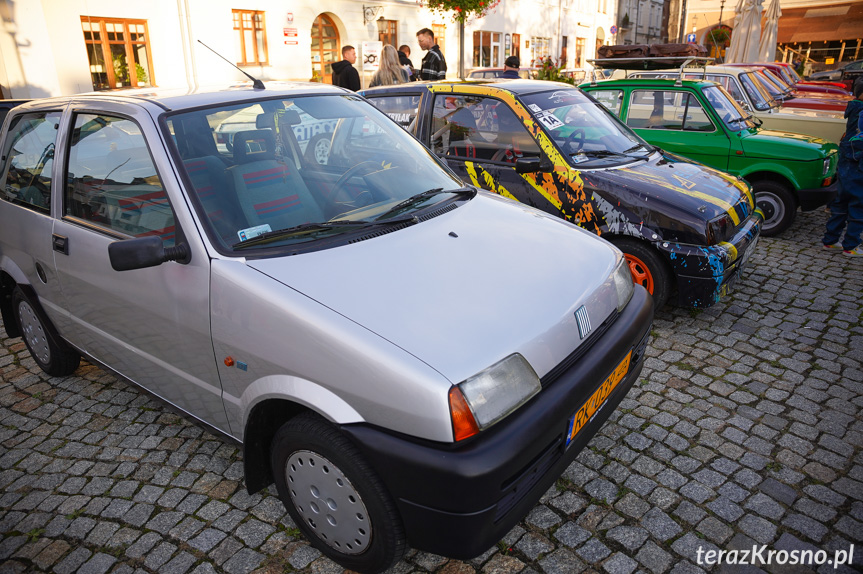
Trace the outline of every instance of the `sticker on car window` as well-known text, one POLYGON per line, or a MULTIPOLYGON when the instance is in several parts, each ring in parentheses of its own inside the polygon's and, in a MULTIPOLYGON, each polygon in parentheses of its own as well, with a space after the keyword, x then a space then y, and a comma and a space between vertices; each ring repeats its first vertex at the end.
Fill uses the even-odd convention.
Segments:
POLYGON ((538 113, 542 111, 542 110, 539 105, 533 104, 528 105, 529 109, 535 113, 538 113))
POLYGON ((269 224, 265 224, 241 230, 238 231, 239 240, 243 241, 253 238, 268 232, 272 231, 272 230, 269 224))
POLYGON ((585 155, 581 153, 579 153, 572 157, 574 163, 581 163, 588 160, 589 158, 585 155))
POLYGON ((536 119, 540 121, 546 128, 551 129, 556 129, 565 125, 555 115, 550 112, 540 112, 536 114, 536 119))

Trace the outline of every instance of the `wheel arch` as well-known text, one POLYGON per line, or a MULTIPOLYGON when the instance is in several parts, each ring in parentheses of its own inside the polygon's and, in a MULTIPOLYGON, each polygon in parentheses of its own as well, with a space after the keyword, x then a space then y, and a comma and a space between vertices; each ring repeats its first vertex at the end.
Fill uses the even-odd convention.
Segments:
POLYGON ((22 282, 23 275, 16 267, 18 278, 14 276, 5 269, 0 270, 0 317, 2 317, 4 328, 8 337, 18 337, 22 335, 14 312, 12 295, 17 286, 30 298, 34 305, 39 305, 38 298, 31 285, 24 279, 22 282))
POLYGON ((754 188, 757 183, 764 181, 769 181, 783 186, 790 192, 799 206, 799 198, 797 192, 798 187, 795 181, 790 174, 786 174, 770 170, 759 170, 741 176, 754 188))

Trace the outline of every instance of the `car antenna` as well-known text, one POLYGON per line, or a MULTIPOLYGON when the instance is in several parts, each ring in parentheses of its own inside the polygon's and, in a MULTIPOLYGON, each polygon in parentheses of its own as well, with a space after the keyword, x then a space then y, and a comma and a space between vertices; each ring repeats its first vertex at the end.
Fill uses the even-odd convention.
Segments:
POLYGON ((231 62, 226 58, 204 43, 200 40, 197 41, 215 54, 233 66, 251 80, 253 81, 253 89, 265 89, 264 83, 259 79, 254 78, 254 77, 245 71, 240 68, 235 64, 231 62))

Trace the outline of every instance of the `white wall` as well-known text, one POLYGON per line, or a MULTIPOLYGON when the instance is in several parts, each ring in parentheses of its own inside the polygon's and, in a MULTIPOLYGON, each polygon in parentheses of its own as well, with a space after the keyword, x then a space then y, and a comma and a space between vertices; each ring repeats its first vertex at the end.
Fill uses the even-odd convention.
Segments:
MULTIPOLYGON (((311 28, 323 5, 309 2, 293 4, 275 0, 71 0, 0 0, 0 10, 5 17, 0 26, 0 83, 4 88, 3 97, 31 98, 87 92, 93 89, 81 23, 82 16, 147 20, 154 79, 158 87, 192 87, 246 81, 246 77, 198 43, 201 39, 232 62, 239 61, 232 23, 232 9, 245 8, 265 11, 269 65, 244 67, 248 73, 265 80, 310 80, 312 71, 310 50, 311 28), (284 28, 297 28, 297 45, 285 45, 284 28)), ((568 67, 573 67, 577 37, 585 38, 585 58, 594 57, 597 29, 602 28, 607 42, 611 42, 610 26, 616 22, 616 0, 505 0, 488 16, 468 22, 465 32, 465 68, 472 66, 473 31, 480 30, 521 35, 522 65, 528 65, 530 51, 523 44, 533 36, 551 38, 551 56, 556 59, 560 52, 560 36, 568 36, 568 67), (607 13, 599 13, 600 3, 606 6, 607 13)), ((413 65, 419 67, 423 54, 416 40, 416 31, 434 24, 446 24, 445 48, 450 77, 455 77, 458 67, 458 26, 449 16, 418 8, 413 0, 388 0, 373 3, 383 9, 375 16, 398 21, 398 43, 411 45, 413 65)), ((369 0, 332 0, 326 3, 327 12, 337 24, 342 45, 351 44, 360 47, 363 41, 378 40, 377 22, 363 23, 363 5, 373 5, 369 0)))

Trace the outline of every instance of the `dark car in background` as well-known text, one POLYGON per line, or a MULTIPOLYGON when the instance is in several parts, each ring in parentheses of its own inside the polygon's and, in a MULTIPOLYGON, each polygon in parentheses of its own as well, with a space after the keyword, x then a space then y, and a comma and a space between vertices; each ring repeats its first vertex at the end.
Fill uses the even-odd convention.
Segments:
POLYGON ((362 92, 370 101, 412 133, 465 182, 537 208, 578 225, 612 242, 625 254, 634 280, 651 292, 658 308, 670 300, 681 306, 706 307, 716 302, 732 287, 759 237, 762 215, 757 211, 749 185, 743 180, 657 149, 643 140, 594 99, 568 84, 525 80, 508 80, 499 82, 441 82, 381 87, 362 92))

